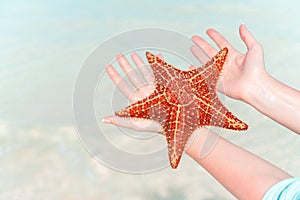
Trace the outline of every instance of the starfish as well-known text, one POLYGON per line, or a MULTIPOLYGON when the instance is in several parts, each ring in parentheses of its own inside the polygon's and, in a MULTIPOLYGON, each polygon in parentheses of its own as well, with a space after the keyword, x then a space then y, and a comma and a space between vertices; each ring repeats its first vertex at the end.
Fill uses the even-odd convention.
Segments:
POLYGON ((146 52, 146 56, 151 67, 155 81, 155 89, 150 95, 128 106, 124 109, 115 113, 118 117, 126 117, 153 120, 157 122, 161 125, 168 144, 169 161, 172 168, 177 168, 188 140, 195 130, 201 127, 208 126, 212 126, 235 130, 246 130, 248 126, 232 114, 221 102, 217 95, 216 89, 219 77, 220 76, 229 50, 225 47, 207 63, 201 67, 194 69, 184 71, 176 68, 153 54, 146 52))

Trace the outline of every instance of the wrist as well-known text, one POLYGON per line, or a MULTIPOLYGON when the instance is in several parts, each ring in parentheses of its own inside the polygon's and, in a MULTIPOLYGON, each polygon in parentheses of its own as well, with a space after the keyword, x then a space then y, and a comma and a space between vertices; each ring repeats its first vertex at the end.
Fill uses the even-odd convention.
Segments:
POLYGON ((202 159, 206 157, 212 150, 215 146, 220 136, 206 128, 199 128, 194 134, 191 142, 190 143, 190 144, 186 150, 186 153, 192 158, 198 162, 202 159))
POLYGON ((256 108, 261 100, 267 95, 266 90, 266 88, 269 84, 272 78, 266 71, 261 71, 263 72, 257 73, 259 75, 253 76, 253 78, 249 81, 247 81, 247 85, 244 90, 243 94, 241 96, 241 100, 250 105, 256 108))

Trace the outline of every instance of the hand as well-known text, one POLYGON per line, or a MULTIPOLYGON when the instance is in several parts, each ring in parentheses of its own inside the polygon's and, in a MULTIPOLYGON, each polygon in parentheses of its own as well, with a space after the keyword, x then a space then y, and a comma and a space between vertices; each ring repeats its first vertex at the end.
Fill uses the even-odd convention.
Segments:
MULTIPOLYGON (((221 75, 222 86, 219 85, 218 90, 223 93, 232 98, 247 101, 247 94, 250 89, 250 85, 254 82, 258 81, 265 77, 266 72, 265 71, 263 50, 261 46, 247 29, 245 25, 241 25, 239 31, 241 38, 246 45, 248 50, 245 54, 240 53, 240 52, 233 48, 231 44, 220 34, 216 30, 212 29, 208 29, 207 33, 212 40, 216 43, 219 48, 227 47, 229 51, 228 56, 223 67, 222 76, 221 75)), ((197 50, 198 47, 191 47, 192 53, 197 57, 200 62, 204 63, 207 61, 207 57, 212 58, 219 51, 214 48, 202 38, 198 36, 193 36, 192 39, 207 55, 201 54, 197 50)))
MULTIPOLYGON (((132 103, 144 98, 154 91, 154 85, 153 83, 154 79, 151 72, 146 67, 144 63, 140 57, 136 53, 132 53, 131 58, 134 62, 140 72, 141 72, 142 76, 139 76, 134 70, 127 60, 124 55, 118 55, 117 58, 119 64, 123 70, 126 74, 129 80, 135 88, 130 87, 121 77, 112 65, 107 66, 106 71, 110 78, 123 95, 132 103)), ((161 132, 162 128, 160 124, 151 120, 139 119, 135 119, 123 118, 115 116, 109 116, 101 120, 105 123, 132 129, 139 131, 161 132)), ((160 57, 162 55, 156 55, 160 57)))

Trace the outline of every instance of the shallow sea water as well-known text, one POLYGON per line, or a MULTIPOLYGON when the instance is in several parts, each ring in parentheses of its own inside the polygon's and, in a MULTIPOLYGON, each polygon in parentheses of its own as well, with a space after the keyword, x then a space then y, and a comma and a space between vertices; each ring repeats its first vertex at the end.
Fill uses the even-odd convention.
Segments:
MULTIPOLYGON (((131 174, 118 172, 96 161, 84 148, 73 124, 72 95, 76 77, 85 59, 98 45, 115 35, 138 28, 149 27, 165 28, 180 32, 188 37, 197 34, 204 36, 206 28, 213 27, 225 35, 237 49, 246 51, 238 35, 238 25, 244 22, 264 47, 267 71, 276 78, 295 88, 300 88, 299 77, 300 71, 299 60, 300 36, 298 1, 292 1, 288 4, 280 2, 268 1, 237 2, 233 0, 229 1, 194 1, 187 3, 183 1, 146 2, 138 1, 99 3, 95 1, 87 3, 68 1, 58 1, 40 2, 32 0, 25 3, 14 1, 0 1, 0 142, 0 199, 91 199, 156 199, 160 200, 175 199, 199 199, 203 200, 226 199, 235 199, 215 179, 188 157, 184 156, 177 171, 168 168, 145 174, 131 174)), ((243 103, 225 97, 225 103, 235 114, 249 124, 249 131, 242 133, 222 130, 222 136, 269 161, 295 176, 300 178, 300 156, 299 151, 300 137, 287 129, 277 124, 243 103)), ((148 140, 138 140, 125 134, 120 129, 100 123, 102 117, 113 113, 111 106, 111 98, 114 87, 107 77, 103 77, 101 84, 102 95, 94 97, 98 100, 94 110, 99 119, 99 124, 108 139, 122 149, 137 153, 142 148, 144 152, 150 152, 165 146, 163 137, 154 135, 148 140)))

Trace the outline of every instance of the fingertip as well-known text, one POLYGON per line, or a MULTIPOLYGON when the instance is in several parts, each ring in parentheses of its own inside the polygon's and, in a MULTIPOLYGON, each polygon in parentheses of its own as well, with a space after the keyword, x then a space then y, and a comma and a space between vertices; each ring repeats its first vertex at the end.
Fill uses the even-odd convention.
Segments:
POLYGON ((189 50, 193 52, 195 50, 196 46, 195 45, 192 45, 192 47, 191 45, 189 49, 191 49, 189 50))
POLYGON ((242 23, 239 28, 240 34, 245 34, 245 31, 249 31, 248 30, 245 24, 243 23, 242 23))
POLYGON ((191 69, 192 70, 197 68, 193 65, 191 65, 190 64, 189 69, 191 69))
POLYGON ((246 25, 244 24, 246 23, 242 23, 240 26, 240 28, 247 29, 246 25))
POLYGON ((130 54, 131 59, 134 60, 135 60, 139 57, 137 53, 133 52, 130 54))
POLYGON ((207 35, 217 43, 217 45, 219 45, 217 41, 220 40, 225 40, 225 38, 216 30, 212 28, 208 28, 206 32, 207 35))
POLYGON ((122 65, 126 65, 128 63, 127 59, 124 54, 120 53, 121 54, 117 54, 117 57, 116 55, 118 63, 122 66, 122 65))
POLYGON ((117 59, 118 59, 124 56, 122 53, 119 53, 116 55, 117 59))
POLYGON ((254 46, 258 46, 259 44, 255 38, 252 34, 247 28, 245 25, 246 24, 241 24, 240 27, 240 36, 241 38, 244 42, 247 47, 248 50, 254 47, 254 46))
POLYGON ((135 59, 141 60, 141 57, 139 56, 140 55, 135 52, 132 52, 130 55, 131 58, 135 60, 137 60, 135 59))
POLYGON ((113 67, 111 64, 107 64, 109 65, 106 65, 105 69, 107 70, 105 71, 109 73, 112 72, 114 68, 113 67))
POLYGON ((120 53, 116 55, 117 60, 120 66, 122 63, 123 61, 124 63, 124 58, 123 60, 124 57, 122 53, 120 53))
POLYGON ((193 40, 191 41, 199 40, 201 38, 199 36, 195 35, 194 36, 193 35, 191 39, 193 40))
POLYGON ((102 119, 102 123, 108 124, 112 124, 112 122, 111 117, 106 117, 102 119))
POLYGON ((117 116, 108 116, 104 118, 103 117, 102 122, 106 124, 110 124, 118 126, 119 125, 118 122, 117 118, 116 120, 117 116))
POLYGON ((130 55, 131 57, 136 56, 138 55, 134 52, 133 51, 130 55))
POLYGON ((211 28, 207 28, 206 32, 212 31, 214 29, 211 28))
POLYGON ((198 46, 201 46, 202 43, 203 45, 204 39, 199 36, 196 35, 192 37, 192 41, 198 46))
POLYGON ((242 40, 246 43, 245 38, 245 27, 242 23, 239 28, 239 33, 242 40))
POLYGON ((214 33, 215 32, 216 32, 213 28, 209 28, 206 30, 206 34, 210 35, 214 33))
POLYGON ((163 59, 163 57, 161 53, 158 53, 156 56, 161 59, 163 59))

